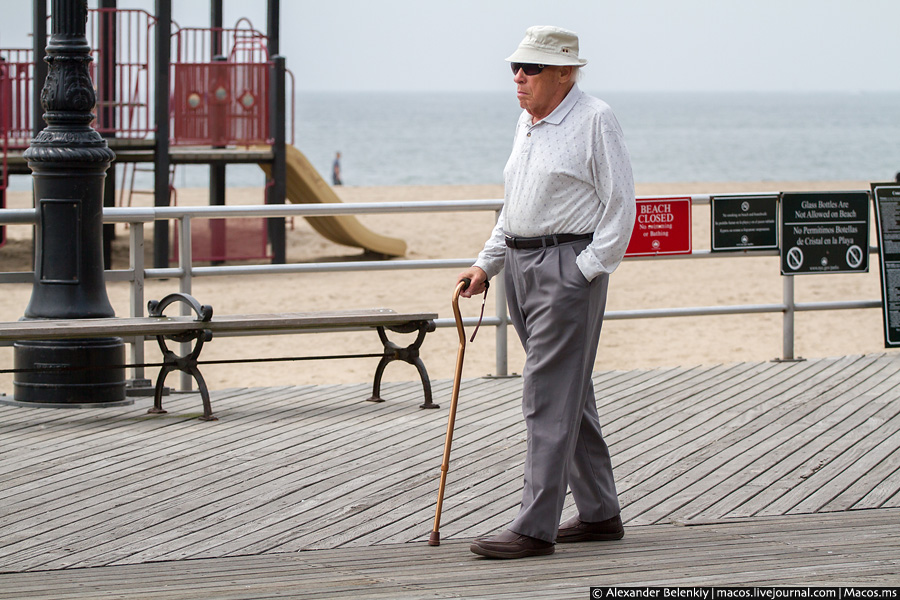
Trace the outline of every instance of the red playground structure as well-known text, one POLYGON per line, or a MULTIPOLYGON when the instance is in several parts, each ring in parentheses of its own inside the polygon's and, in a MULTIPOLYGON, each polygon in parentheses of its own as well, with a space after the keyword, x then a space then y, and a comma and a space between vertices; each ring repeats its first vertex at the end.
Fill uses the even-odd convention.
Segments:
MULTIPOLYGON (((6 208, 6 192, 8 175, 7 172, 7 159, 8 145, 9 123, 8 108, 10 105, 10 98, 8 68, 5 62, 0 61, 0 143, 2 154, 2 164, 0 164, 0 209, 6 208)), ((5 226, 0 226, 0 246, 4 245, 6 241, 6 233, 5 226)))
MULTIPOLYGON (((116 153, 116 162, 133 167, 137 163, 153 163, 155 207, 169 205, 173 190, 170 170, 179 164, 208 164, 210 169, 210 204, 225 204, 225 176, 227 164, 256 163, 270 174, 265 189, 266 203, 285 203, 285 159, 288 124, 286 105, 293 109, 293 85, 287 87, 285 61, 278 55, 279 1, 267 0, 268 35, 257 30, 244 17, 232 28, 222 27, 222 0, 212 0, 210 27, 180 27, 171 20, 171 0, 156 0, 157 15, 139 9, 117 9, 115 0, 100 0, 100 8, 88 10, 87 36, 93 60, 90 70, 97 94, 94 126, 116 153)), ((0 198, 4 203, 9 174, 31 174, 21 154, 44 126, 39 101, 47 71, 42 59, 48 32, 35 30, 33 48, 0 48, 0 143, 2 147, 2 173, 0 177, 0 198)), ((273 262, 285 262, 284 218, 251 221, 234 219, 236 231, 226 231, 226 221, 200 220, 192 256, 199 261, 219 261, 254 258, 271 258, 273 262)), ((159 220, 154 228, 154 267, 165 267, 170 262, 169 225, 159 220)), ((106 182, 104 206, 115 204, 115 178, 112 168, 106 182)), ((46 0, 34 0, 35 23, 47 23, 46 0)), ((107 249, 114 231, 105 237, 107 249)))

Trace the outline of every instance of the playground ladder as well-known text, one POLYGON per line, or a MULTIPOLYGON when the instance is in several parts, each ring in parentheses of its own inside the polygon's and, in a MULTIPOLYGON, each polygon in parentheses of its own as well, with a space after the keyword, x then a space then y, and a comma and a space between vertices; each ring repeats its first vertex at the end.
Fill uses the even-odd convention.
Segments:
MULTIPOLYGON (((154 195, 154 189, 135 189, 135 176, 136 172, 154 173, 154 167, 140 166, 153 163, 123 163, 123 184, 120 189, 119 202, 119 206, 132 207, 132 199, 135 194, 142 195, 154 195), (128 190, 127 203, 125 198, 126 190, 125 182, 128 178, 129 166, 131 171, 130 178, 127 189, 128 190)), ((171 206, 177 205, 177 196, 175 190, 174 182, 176 165, 170 163, 169 172, 169 198, 171 206)))

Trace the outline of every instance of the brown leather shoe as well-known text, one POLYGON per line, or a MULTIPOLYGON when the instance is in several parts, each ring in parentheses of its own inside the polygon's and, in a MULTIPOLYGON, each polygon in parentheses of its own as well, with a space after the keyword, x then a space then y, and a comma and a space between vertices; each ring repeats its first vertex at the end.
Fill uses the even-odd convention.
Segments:
POLYGON ((624 529, 619 514, 614 517, 600 522, 589 523, 581 521, 577 516, 572 518, 560 525, 557 536, 557 543, 566 543, 586 541, 603 541, 618 540, 624 538, 624 529))
POLYGON ((490 558, 511 559, 553 554, 555 547, 553 543, 522 535, 508 530, 498 535, 491 537, 476 538, 469 548, 473 553, 490 558))

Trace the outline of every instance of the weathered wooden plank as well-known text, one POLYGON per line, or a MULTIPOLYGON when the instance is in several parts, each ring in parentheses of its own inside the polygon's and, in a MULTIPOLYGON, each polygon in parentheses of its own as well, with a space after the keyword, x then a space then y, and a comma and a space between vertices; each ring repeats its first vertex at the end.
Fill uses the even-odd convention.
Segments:
MULTIPOLYGON (((215 463, 218 462, 217 455, 213 453, 207 455, 206 460, 212 463, 209 468, 213 472, 218 472, 221 470, 215 467, 215 463)), ((193 489, 199 484, 194 482, 188 473, 188 477, 180 477, 184 482, 182 485, 189 490, 193 489)), ((113 536, 117 535, 117 531, 115 527, 117 523, 113 520, 107 520, 103 524, 113 536)), ((279 450, 277 446, 274 448, 271 447, 271 440, 260 439, 257 445, 265 445, 268 449, 269 453, 273 453, 279 450)), ((120 519, 127 521, 134 521, 134 518, 130 516, 132 514, 130 510, 122 510, 120 519)), ((173 488, 170 483, 163 480, 162 482, 156 481, 156 485, 165 484, 166 489, 177 496, 177 489, 173 488)), ((97 535, 85 535, 92 543, 97 541, 97 535)), ((189 444, 185 449, 186 452, 195 452, 195 446, 189 444)), ((363 405, 370 410, 374 408, 373 405, 360 402, 354 405, 363 405)), ((209 429, 202 430, 204 435, 210 436, 214 434, 209 429)), ((245 450, 251 455, 254 451, 254 447, 250 447, 245 450)), ((219 429, 217 424, 216 430, 221 431, 229 429, 228 425, 219 429)), ((309 447, 300 447, 300 451, 307 451, 309 447)), ((268 435, 275 435, 275 432, 269 430, 268 435)), ((137 514, 143 514, 143 510, 137 510, 137 514)), ((203 462, 198 458, 197 463, 203 462)), ((286 423, 283 427, 290 427, 286 423)), ((131 526, 126 523, 125 527, 131 526)), ((217 448, 211 447, 214 451, 217 448)), ((75 528, 80 531, 80 527, 75 528)), ((60 531, 57 527, 55 531, 60 531)), ((188 429, 192 426, 188 425, 188 429)), ((264 424, 260 426, 264 427, 264 424)))
POLYGON ((839 510, 843 507, 851 505, 861 494, 858 484, 865 478, 870 478, 863 486, 870 489, 879 483, 881 478, 877 473, 872 477, 873 469, 900 446, 900 417, 885 425, 888 431, 893 430, 889 437, 880 441, 868 439, 823 468, 836 470, 829 481, 819 481, 820 485, 787 513, 805 513, 829 510, 839 510), (849 492, 852 487, 854 492, 847 501, 842 498, 843 494, 849 492), (839 470, 841 464, 850 464, 847 468, 839 470))
MULTIPOLYGON (((446 537, 468 536, 485 533, 505 526, 511 519, 518 504, 521 488, 521 462, 524 456, 524 435, 520 434, 519 449, 515 457, 515 462, 502 472, 500 477, 492 479, 477 487, 474 491, 480 494, 487 494, 490 506, 482 506, 477 509, 471 508, 458 523, 450 514, 445 522, 444 533, 446 537), (459 535, 452 530, 457 524, 465 529, 459 535)), ((672 369, 654 373, 651 379, 654 385, 662 386, 663 390, 685 386, 690 381, 699 382, 708 380, 711 376, 693 369, 672 369)), ((640 389, 633 395, 629 387, 623 387, 618 390, 623 400, 628 400, 619 404, 631 412, 631 408, 640 396, 640 389)), ((605 406, 601 406, 603 420, 608 414, 608 410, 612 404, 607 402, 605 406)), ((599 404, 610 396, 599 390, 597 394, 599 404)), ((663 396, 667 392, 653 391, 646 395, 653 398, 663 396)), ((608 440, 617 434, 611 427, 605 427, 608 440)), ((647 377, 637 385, 645 387, 647 377)), ((722 367, 714 367, 711 371, 716 372, 722 367)), ((649 390, 657 390, 650 386, 649 390)))
MULTIPOLYGON (((14 558, 19 561, 27 560, 32 554, 37 561, 47 560, 50 555, 44 551, 45 546, 55 540, 64 539, 71 545, 78 543, 96 544, 97 533, 114 528, 117 519, 127 522, 135 520, 135 517, 127 505, 146 498, 155 498, 152 484, 147 486, 148 492, 121 496, 124 506, 111 503, 116 501, 112 498, 108 503, 99 505, 97 511, 87 510, 75 511, 70 519, 63 509, 52 511, 48 520, 55 523, 63 520, 64 527, 45 529, 45 533, 37 536, 26 536, 16 547, 4 549, 5 553, 15 549, 14 558), (19 549, 22 544, 33 546, 33 551, 19 549)), ((164 505, 172 500, 177 502, 177 498, 156 497, 156 500, 164 505)), ((111 493, 115 494, 116 490, 111 488, 111 493)), ((83 493, 89 493, 89 488, 83 493)))
POLYGON ((744 522, 688 527, 655 526, 629 527, 625 540, 608 544, 578 544, 561 547, 552 557, 511 562, 482 560, 468 553, 468 543, 448 542, 435 549, 420 543, 216 559, 0 575, 0 598, 50 598, 69 600, 105 597, 139 597, 151 600, 191 600, 209 597, 250 600, 260 598, 382 598, 467 597, 516 598, 549 592, 547 598, 584 598, 590 585, 821 585, 836 581, 844 585, 858 585, 874 581, 888 586, 900 583, 897 558, 868 558, 842 543, 877 529, 900 536, 900 511, 827 514, 824 521, 815 515, 754 519, 744 522), (799 545, 794 531, 805 536, 799 545))
MULTIPOLYGON (((743 401, 741 408, 758 398, 752 395, 740 396, 732 393, 735 388, 749 388, 756 384, 770 380, 769 372, 772 364, 760 364, 748 369, 734 369, 716 370, 715 376, 703 381, 703 385, 686 389, 672 396, 659 405, 634 414, 622 424, 612 421, 607 428, 614 431, 611 448, 622 473, 630 473, 629 463, 634 458, 642 458, 660 446, 672 442, 677 436, 702 429, 711 420, 730 409, 734 411, 734 402, 743 401)), ((684 445, 684 440, 680 440, 678 445, 684 445)))
POLYGON ((412 322, 434 320, 439 316, 435 313, 397 313, 389 308, 339 311, 231 315, 215 315, 210 321, 198 321, 192 316, 142 317, 66 319, 40 319, 10 322, 0 322, 0 341, 31 340, 88 337, 97 335, 126 336, 155 336, 207 329, 214 332, 227 333, 249 331, 264 332, 290 330, 319 329, 334 327, 356 327, 397 326, 412 322))
MULTIPOLYGON (((132 556, 153 557, 180 549, 192 539, 191 533, 195 532, 203 539, 223 533, 220 527, 210 530, 210 525, 225 525, 232 515, 229 508, 242 512, 249 506, 266 502, 274 498, 297 497, 302 489, 304 494, 323 488, 334 493, 336 489, 333 479, 346 470, 345 464, 371 466, 371 459, 363 453, 348 461, 346 457, 354 456, 345 451, 364 447, 365 442, 348 443, 347 436, 355 432, 336 429, 330 433, 330 444, 336 445, 329 454, 331 462, 302 469, 295 468, 294 462, 310 451, 310 446, 295 443, 288 447, 271 449, 284 462, 278 465, 271 465, 261 462, 254 468, 235 467, 242 473, 237 483, 231 478, 218 477, 209 485, 180 494, 178 503, 168 503, 152 514, 132 521, 124 532, 119 528, 111 528, 103 538, 103 544, 85 549, 85 557, 101 554, 111 557, 113 561, 132 556), (337 451, 341 448, 345 450, 343 454, 337 451)), ((381 429, 373 438, 377 440, 398 434, 396 430, 381 429)), ((77 561, 83 559, 81 554, 75 553, 70 556, 77 561)), ((183 485, 191 487, 192 481, 185 481, 183 485)), ((416 415, 428 412, 415 410, 416 415)), ((315 443, 321 447, 322 439, 315 443)), ((361 428, 355 433, 364 433, 361 428)))
POLYGON ((684 449, 694 448, 702 436, 717 428, 724 427, 728 421, 753 409, 771 395, 770 388, 795 374, 791 370, 775 368, 773 364, 762 364, 751 370, 745 371, 736 378, 725 378, 711 382, 710 386, 693 394, 688 394, 651 422, 636 421, 618 429, 619 441, 614 440, 611 449, 622 472, 628 477, 639 476, 638 470, 646 464, 645 456, 649 455, 664 460, 677 458, 668 450, 674 446, 684 449), (634 467, 630 466, 631 459, 640 459, 634 467))
POLYGON ((806 485, 802 489, 793 488, 776 498, 759 510, 757 514, 783 514, 793 511, 811 512, 810 508, 818 506, 826 502, 852 483, 852 479, 865 471, 856 471, 855 462, 860 461, 867 463, 870 457, 869 453, 884 437, 896 435, 900 422, 898 415, 900 408, 894 404, 883 408, 844 438, 843 443, 835 448, 834 454, 808 472, 804 481, 806 485), (883 416, 887 416, 889 420, 884 420, 883 416))
MULTIPOLYGON (((497 441, 505 437, 510 430, 517 436, 516 422, 520 417, 518 403, 521 389, 518 385, 508 390, 506 394, 480 400, 483 406, 493 405, 497 409, 489 413, 485 412, 474 415, 458 415, 453 442, 441 523, 445 536, 450 535, 455 507, 465 502, 467 510, 473 510, 485 500, 479 495, 471 495, 471 488, 493 475, 508 470, 508 458, 519 451, 518 447, 498 446, 497 441)), ((353 517, 366 520, 365 531, 352 533, 346 531, 318 543, 337 547, 351 541, 354 545, 410 541, 427 535, 431 527, 423 527, 423 513, 428 519, 433 513, 438 488, 439 472, 443 446, 441 445, 434 457, 434 469, 426 475, 425 481, 416 489, 410 488, 403 498, 404 506, 388 502, 383 505, 387 511, 375 517, 367 512, 353 517)))
POLYGON ((716 493, 698 494, 678 509, 677 514, 690 519, 712 504, 711 514, 725 514, 751 497, 765 493, 766 487, 776 481, 784 485, 804 485, 804 477, 792 475, 799 465, 814 457, 818 457, 831 440, 830 431, 856 425, 864 421, 868 413, 859 410, 859 406, 846 401, 846 393, 859 394, 875 388, 891 375, 893 370, 873 362, 864 365, 856 372, 848 371, 846 378, 827 390, 820 386, 796 397, 797 408, 784 414, 781 419, 761 431, 759 441, 741 450, 728 467, 717 469, 713 477, 704 479, 708 483, 715 483, 716 493))
MULTIPOLYGON (((380 587, 385 592, 400 582, 413 580, 414 589, 453 589, 469 598, 493 590, 514 588, 519 594, 530 585, 548 587, 559 586, 563 589, 572 590, 572 579, 585 580, 585 571, 559 572, 549 572, 541 570, 527 572, 509 565, 505 568, 494 567, 477 569, 478 579, 459 580, 450 577, 439 564, 433 569, 422 569, 420 565, 414 571, 393 569, 389 575, 373 576, 369 572, 384 573, 383 568, 329 570, 327 576, 317 576, 308 572, 301 571, 303 587, 295 593, 314 591, 319 594, 331 594, 355 591, 363 596, 380 587)), ((216 592, 216 598, 224 593, 252 585, 256 594, 269 593, 281 586, 294 584, 299 578, 288 573, 278 577, 262 577, 229 572, 221 575, 228 577, 236 588, 229 589, 224 585, 208 578, 197 582, 196 576, 188 583, 178 580, 170 582, 163 593, 168 594, 190 593, 197 594, 216 592)), ((150 592, 157 585, 145 584, 131 588, 139 594, 150 592)), ((763 564, 771 569, 772 561, 753 561, 750 566, 759 569, 763 564)), ((694 573, 690 564, 683 564, 684 571, 694 573)), ((596 578, 609 577, 603 572, 595 574, 596 578)), ((546 561, 561 562, 557 556, 546 561)), ((408 593, 414 590, 407 587, 408 593)))
POLYGON ((813 421, 801 436, 781 436, 781 444, 763 460, 746 464, 730 485, 732 491, 710 503, 692 503, 683 510, 688 518, 702 519, 716 515, 742 516, 754 514, 756 507, 770 503, 790 488, 800 485, 832 455, 847 443, 848 433, 865 426, 866 422, 884 406, 875 399, 900 384, 900 373, 889 364, 882 364, 880 360, 871 364, 865 383, 844 391, 823 409, 837 403, 837 409, 826 415, 818 410, 809 418, 813 421))
MULTIPOLYGON (((38 502, 52 492, 51 484, 59 483, 58 489, 67 490, 72 484, 89 483, 108 472, 120 472, 123 479, 128 477, 127 470, 136 466, 148 471, 154 468, 167 469, 167 465, 176 460, 181 452, 195 452, 198 445, 206 443, 204 434, 189 425, 176 434, 165 436, 159 433, 172 429, 175 421, 164 417, 156 422, 155 417, 143 419, 142 427, 130 435, 128 444, 116 443, 119 438, 114 429, 103 428, 103 433, 111 440, 109 451, 100 453, 88 446, 81 450, 81 455, 73 456, 73 449, 69 447, 33 457, 46 468, 47 461, 60 461, 60 468, 52 475, 46 473, 39 479, 32 482, 32 486, 26 485, 18 486, 17 497, 20 501, 34 497, 38 502)), ((262 419, 258 414, 239 424, 230 422, 221 424, 220 434, 233 429, 244 429, 255 420, 262 419)), ((281 392, 287 395, 296 395, 296 389, 286 388, 281 392)), ((254 401, 254 393, 243 393, 244 398, 254 401)), ((217 447, 206 446, 206 450, 215 451, 217 447)), ((276 397, 272 391, 268 393, 269 398, 276 397)), ((17 518, 23 518, 23 514, 17 514, 17 518)), ((14 507, 20 510, 24 506, 14 507)))
POLYGON ((887 460, 893 463, 896 468, 882 482, 878 484, 872 489, 858 502, 854 504, 853 509, 871 509, 880 508, 883 506, 895 506, 900 505, 900 458, 893 456, 887 460))
MULTIPOLYGON (((727 493, 734 488, 726 485, 728 480, 780 443, 782 437, 791 438, 798 434, 813 421, 807 416, 819 408, 835 395, 840 393, 840 387, 832 387, 833 375, 824 374, 811 381, 815 384, 798 395, 793 391, 790 405, 780 405, 769 412, 764 419, 758 419, 759 429, 742 428, 742 435, 749 434, 738 444, 724 442, 716 454, 705 459, 701 464, 707 472, 695 478, 693 483, 668 497, 658 507, 663 514, 681 514, 683 507, 694 498, 704 495, 717 496, 727 493)), ((861 376, 857 379, 842 379, 840 385, 852 387, 865 379, 861 376)), ((853 375, 859 375, 854 366, 853 375)))
POLYGON ((637 429, 644 429, 648 418, 661 413, 665 414, 668 408, 677 403, 683 402, 685 398, 701 394, 709 387, 734 377, 743 370, 754 368, 754 365, 748 363, 739 365, 719 365, 703 368, 696 367, 667 373, 666 380, 655 379, 649 388, 631 390, 629 403, 617 403, 615 409, 602 410, 603 405, 598 400, 598 408, 609 423, 622 419, 627 420, 629 424, 637 429))
MULTIPOLYGON (((320 484, 326 488, 334 486, 334 478, 339 476, 342 471, 342 462, 340 458, 341 454, 337 453, 338 458, 335 463, 326 465, 322 468, 315 468, 316 473, 311 474, 323 483, 320 484)), ((301 470, 292 472, 277 480, 278 485, 280 489, 288 484, 287 490, 293 489, 288 485, 290 482, 288 478, 303 478, 304 472, 301 470)), ((371 472, 371 459, 364 455, 360 458, 355 458, 353 464, 366 466, 371 472)), ((240 505, 232 494, 231 498, 221 500, 224 502, 229 502, 234 505, 240 505)), ((307 479, 305 481, 306 489, 316 483, 307 479)), ((352 431, 337 432, 342 436, 353 435, 352 431)), ((383 430, 378 433, 382 435, 390 436, 392 432, 383 430)), ((283 469, 291 472, 293 468, 290 464, 286 464, 283 469)), ((361 445, 372 439, 370 435, 368 439, 360 441, 361 445)), ((241 489, 237 489, 236 493, 243 493, 241 489)), ((355 446, 348 447, 344 444, 348 449, 355 446)), ((206 510, 208 506, 201 509, 206 510)), ((252 489, 248 492, 253 493, 252 489)), ((335 456, 334 452, 331 456, 335 456)))
MULTIPOLYGON (((77 561, 78 566, 225 555, 244 552, 271 553, 302 541, 306 547, 358 547, 371 559, 381 545, 410 538, 422 545, 432 523, 450 382, 435 382, 436 399, 446 404, 442 411, 420 411, 393 401, 378 407, 358 400, 369 392, 366 385, 229 391, 216 408, 229 419, 201 429, 181 412, 196 410, 196 395, 178 395, 166 402, 174 413, 154 420, 144 418, 138 405, 100 413, 0 409, 0 443, 9 448, 4 431, 29 452, 0 453, 0 473, 14 474, 15 486, 0 488, 0 569, 57 568, 77 561), (30 539, 4 536, 11 528, 13 536, 32 531, 30 539), (36 428, 22 412, 38 416, 36 428), (41 494, 55 501, 41 505, 41 494), (18 551, 3 555, 13 543, 18 551), (55 538, 53 524, 63 525, 55 538)), ((791 473, 790 461, 802 466, 818 445, 871 437, 858 457, 874 476, 839 480, 837 490, 862 499, 891 477, 897 442, 872 419, 888 422, 900 390, 884 373, 898 363, 891 356, 815 361, 792 365, 774 363, 595 374, 594 380, 601 413, 618 415, 604 426, 619 478, 643 468, 647 476, 621 494, 627 522, 631 498, 655 492, 659 478, 680 471, 683 486, 717 478, 712 494, 729 496, 751 471, 778 459, 777 468, 765 470, 776 490, 791 473), (820 432, 828 433, 797 444, 776 444, 758 432, 820 432), (720 461, 731 454, 725 471, 691 469, 703 452, 720 461), (630 451, 633 455, 623 463, 615 462, 630 451)), ((521 379, 464 381, 441 531, 447 546, 506 526, 516 513, 521 488, 524 430, 520 413, 521 379)), ((392 400, 414 399, 421 389, 410 382, 384 386, 392 400)), ((873 558, 891 557, 891 543, 873 540, 867 549, 873 558)), ((684 495, 690 505, 702 505, 705 492, 684 495)), ((879 500, 881 506, 897 505, 896 492, 879 500)), ((834 543, 840 537, 832 532, 819 538, 834 543)), ((764 502, 769 487, 753 498, 764 502)))
MULTIPOLYGON (((241 399, 253 403, 246 409, 251 412, 237 420, 217 423, 214 429, 203 431, 187 423, 171 435, 159 436, 160 431, 172 431, 163 427, 172 427, 173 419, 177 419, 177 407, 174 403, 169 406, 174 409, 166 417, 141 419, 141 429, 129 436, 132 443, 111 449, 115 457, 120 461, 128 456, 155 453, 175 453, 179 448, 172 443, 177 442, 192 451, 198 445, 198 439, 203 444, 210 436, 223 436, 226 432, 235 431, 252 433, 254 427, 260 431, 271 431, 260 422, 281 416, 272 412, 273 400, 277 399, 276 390, 241 391, 241 399), (265 406, 257 402, 263 395, 267 400, 265 406), (118 450, 124 454, 115 455, 118 450), (155 444, 148 447, 148 443, 155 444)), ((289 403, 297 400, 298 388, 284 388, 289 403)), ((223 400, 223 410, 228 411, 227 400, 214 394, 216 400, 223 400)), ((305 393, 316 394, 315 387, 309 387, 305 393)), ((66 448, 66 458, 72 454, 66 448)))
MULTIPOLYGON (((843 364, 853 359, 831 362, 823 361, 814 367, 791 365, 782 370, 788 377, 770 379, 775 382, 764 390, 752 389, 737 395, 746 396, 747 392, 761 401, 754 408, 737 412, 725 411, 720 418, 710 422, 704 430, 704 434, 693 441, 694 449, 676 457, 678 466, 655 471, 653 475, 641 482, 641 489, 653 490, 636 498, 630 491, 636 483, 633 474, 624 478, 621 495, 633 501, 628 503, 629 519, 636 523, 648 523, 667 518, 671 511, 680 507, 691 493, 706 492, 711 486, 701 483, 706 477, 715 476, 716 471, 733 458, 733 454, 765 437, 765 432, 781 415, 790 410, 790 400, 794 395, 814 387, 831 372, 839 372, 843 364)), ((646 472, 649 467, 641 467, 640 473, 646 472)))
MULTIPOLYGON (((303 507, 298 513, 285 506, 293 520, 303 515, 301 526, 279 531, 290 523, 286 521, 270 526, 267 540, 278 540, 280 544, 270 547, 274 551, 293 550, 306 547, 310 540, 325 540, 326 546, 339 545, 344 540, 378 528, 395 520, 402 514, 418 514, 417 520, 420 526, 427 515, 421 512, 431 507, 436 489, 446 424, 439 422, 439 427, 431 430, 424 439, 420 436, 406 440, 405 449, 391 456, 380 458, 378 472, 348 472, 342 481, 334 481, 332 489, 318 497, 321 502, 311 514, 303 507), (351 514, 337 513, 343 495, 360 485, 368 486, 364 502, 357 503, 351 514), (421 446, 433 448, 427 464, 422 464, 421 446), (402 503, 412 503, 421 510, 399 510, 402 503)), ((462 446, 484 439, 507 426, 502 419, 494 419, 494 415, 509 411, 502 401, 493 403, 493 411, 484 414, 490 425, 478 428, 466 427, 468 416, 459 415, 454 440, 458 455, 462 446)), ((242 551, 259 551, 258 546, 246 546, 242 551)), ((394 437, 395 448, 400 445, 394 437)), ((423 526, 419 531, 428 531, 423 526)))
POLYGON ((630 376, 617 379, 609 385, 595 386, 595 393, 598 404, 598 411, 605 412, 606 405, 618 403, 622 398, 626 397, 633 400, 645 393, 652 393, 656 385, 663 385, 673 377, 677 377, 686 371, 686 369, 676 367, 674 368, 649 370, 636 372, 630 376))
MULTIPOLYGON (((20 409, 22 420, 34 415, 34 425, 39 431, 29 439, 31 444, 50 442, 43 452, 34 452, 25 447, 16 446, 13 450, 19 454, 14 460, 0 462, 0 472, 9 485, 18 484, 17 477, 31 478, 30 471, 37 467, 43 470, 40 485, 45 486, 56 480, 71 480, 79 475, 70 465, 93 459, 97 464, 111 459, 124 460, 130 455, 169 448, 178 441, 196 444, 197 433, 189 427, 176 433, 164 429, 173 426, 186 399, 195 409, 197 396, 173 396, 167 404, 170 414, 164 417, 145 418, 144 412, 152 403, 152 399, 143 399, 134 407, 96 411, 35 410, 20 409), (114 444, 123 420, 144 419, 146 425, 132 432, 127 445, 114 444), (61 413, 74 418, 51 422, 43 418, 61 413), (97 455, 95 445, 110 445, 109 449, 102 455, 97 455), (65 468, 47 471, 47 465, 55 465, 61 461, 66 462, 65 468), (159 444, 150 448, 146 444, 159 444), (159 435, 165 431, 167 435, 159 435)), ((237 395, 250 402, 263 395, 274 396, 275 390, 238 390, 221 393, 213 391, 211 396, 216 403, 226 403, 230 395, 237 395)), ((224 428, 237 427, 236 423, 226 422, 216 425, 224 428)), ((85 462, 89 473, 94 474, 95 463, 85 462)), ((29 488, 23 487, 16 492, 20 495, 29 488)), ((0 490, 0 499, 4 498, 4 490, 0 490)), ((295 388, 288 393, 297 394, 295 388)), ((314 394, 311 386, 307 391, 314 394)))

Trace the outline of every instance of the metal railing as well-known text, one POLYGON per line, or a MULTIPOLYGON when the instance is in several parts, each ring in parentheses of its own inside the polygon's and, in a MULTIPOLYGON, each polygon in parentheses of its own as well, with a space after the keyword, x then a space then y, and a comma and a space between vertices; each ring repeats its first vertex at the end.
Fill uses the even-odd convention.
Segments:
MULTIPOLYGON (((144 286, 147 279, 178 279, 180 292, 191 293, 193 278, 198 277, 251 275, 275 275, 305 273, 466 268, 474 262, 474 258, 455 258, 418 260, 360 261, 250 265, 193 266, 191 252, 191 224, 193 219, 263 217, 312 217, 369 214, 493 211, 498 215, 503 200, 479 199, 480 200, 312 205, 222 206, 137 208, 104 208, 104 223, 129 223, 130 260, 128 269, 106 270, 106 280, 110 282, 130 282, 130 316, 144 316, 144 286), (157 220, 177 220, 179 251, 177 266, 169 268, 146 268, 144 262, 144 226, 157 220)), ((783 313, 783 360, 794 359, 794 317, 797 312, 871 308, 881 308, 881 300, 811 302, 799 303, 794 300, 794 276, 783 276, 783 297, 781 303, 644 309, 607 311, 605 318, 614 320, 673 317, 771 313, 783 313)), ((496 375, 508 375, 507 348, 507 327, 509 323, 502 277, 495 277, 495 316, 484 316, 482 325, 496 327, 496 375)), ((626 260, 668 260, 737 257, 780 256, 777 250, 743 250, 731 252, 716 252, 700 249, 684 255, 633 257, 626 260)), ((32 209, 0 210, 0 225, 31 224, 36 223, 36 211, 32 209)), ((0 283, 31 283, 34 276, 32 272, 0 272, 0 283)), ((143 362, 143 344, 133 340, 132 356, 138 364, 143 362)), ((692 205, 709 205, 710 195, 693 195, 692 205)), ((452 327, 456 324, 450 317, 436 320, 437 327, 452 327)), ((465 318, 465 324, 472 327, 478 319, 465 318)), ((869 248, 870 253, 876 253, 878 248, 869 248)))

